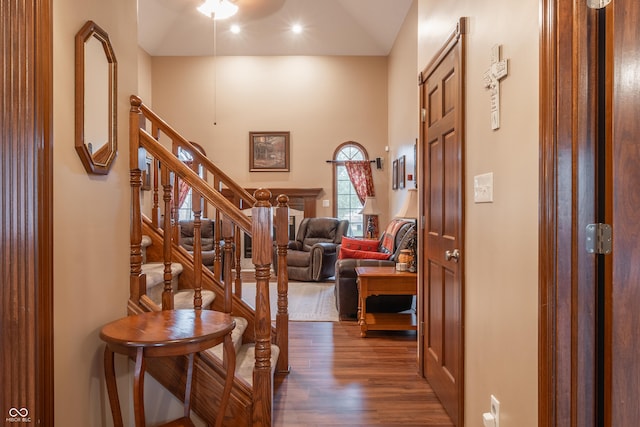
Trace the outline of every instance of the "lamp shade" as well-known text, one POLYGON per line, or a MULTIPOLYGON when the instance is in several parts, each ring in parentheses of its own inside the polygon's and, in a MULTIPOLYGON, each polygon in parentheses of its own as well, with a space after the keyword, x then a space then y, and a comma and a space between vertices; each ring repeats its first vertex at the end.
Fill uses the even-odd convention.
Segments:
POLYGON ((400 218, 410 218, 414 219, 417 218, 418 212, 418 194, 417 189, 413 188, 409 188, 407 194, 407 195, 401 208, 395 216, 395 217, 400 218))
POLYGON ((363 208, 360 213, 364 214, 365 215, 378 215, 380 212, 378 207, 377 204, 376 198, 373 196, 366 196, 365 203, 363 208))
POLYGON ((238 6, 233 3, 229 0, 206 0, 203 4, 196 9, 200 12, 209 17, 212 17, 216 20, 225 19, 230 17, 234 15, 238 10, 238 6))

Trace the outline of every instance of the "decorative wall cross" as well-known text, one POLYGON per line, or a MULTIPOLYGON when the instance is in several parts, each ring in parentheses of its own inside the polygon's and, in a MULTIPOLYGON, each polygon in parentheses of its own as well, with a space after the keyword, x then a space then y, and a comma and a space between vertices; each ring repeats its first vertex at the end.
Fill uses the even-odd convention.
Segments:
POLYGON ((501 49, 501 45, 493 45, 491 52, 491 65, 484 75, 484 79, 485 87, 490 90, 491 102, 491 127, 494 131, 500 127, 500 81, 508 75, 508 60, 504 59, 500 60, 501 49))

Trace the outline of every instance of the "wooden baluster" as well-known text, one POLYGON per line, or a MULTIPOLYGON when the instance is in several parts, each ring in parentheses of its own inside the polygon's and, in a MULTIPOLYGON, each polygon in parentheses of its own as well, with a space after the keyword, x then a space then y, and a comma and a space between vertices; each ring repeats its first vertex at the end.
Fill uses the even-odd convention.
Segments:
POLYGON ((201 197, 197 192, 193 191, 192 194, 192 209, 194 217, 193 244, 194 272, 194 279, 193 283, 194 287, 194 309, 202 309, 202 275, 203 267, 202 256, 201 221, 201 197))
POLYGON ((153 177, 152 181, 153 189, 152 188, 153 194, 152 219, 153 226, 157 228, 161 228, 160 215, 159 190, 159 175, 160 163, 158 159, 154 158, 153 161, 153 177))
POLYGON ((270 199, 271 195, 269 191, 264 189, 259 189, 253 194, 257 200, 252 210, 252 260, 255 267, 256 290, 255 313, 255 364, 253 374, 253 393, 254 397, 253 412, 253 425, 266 426, 272 426, 272 403, 271 352, 271 322, 269 292, 269 285, 272 243, 272 219, 270 199))
POLYGON ((172 174, 164 164, 161 168, 162 182, 164 193, 164 242, 163 249, 164 271, 164 289, 162 295, 162 310, 170 310, 174 308, 173 299, 172 277, 171 270, 172 220, 172 190, 173 172, 172 174))
POLYGON ((241 241, 243 237, 243 234, 237 225, 235 228, 235 268, 236 272, 235 277, 235 294, 238 298, 242 299, 242 286, 241 269, 242 271, 241 258, 242 254, 241 247, 242 249, 241 241))
MULTIPOLYGON (((152 212, 152 222, 154 227, 161 228, 160 217, 159 192, 159 178, 158 173, 160 164, 157 158, 154 157, 152 165, 153 169, 152 172, 153 176, 152 181, 152 197, 153 201, 152 212)), ((159 142, 159 129, 156 123, 152 123, 152 136, 159 142)))
MULTIPOLYGON (((213 272, 216 279, 221 280, 222 275, 221 268, 221 261, 222 257, 221 248, 222 235, 221 231, 221 217, 220 212, 217 208, 215 213, 214 242, 214 267, 213 272)), ((216 189, 219 189, 220 183, 219 178, 215 177, 214 180, 214 185, 216 189)))
MULTIPOLYGON (((202 278, 203 272, 202 251, 201 228, 201 217, 203 200, 202 199, 202 195, 192 188, 192 210, 194 217, 194 301, 194 309, 202 309, 202 278)), ((199 165, 196 161, 192 161, 192 169, 197 173, 199 169, 199 165)))
MULTIPOLYGON (((179 201, 179 197, 180 185, 181 181, 177 174, 171 173, 170 177, 170 181, 173 186, 173 202, 171 205, 171 218, 175 219, 172 224, 172 228, 170 229, 169 234, 176 242, 179 241, 179 227, 178 229, 179 207, 178 205, 179 201)), ((167 231, 164 232, 167 233, 167 231)))
POLYGON ((276 210, 276 236, 278 264, 278 300, 277 298, 278 309, 276 317, 276 337, 275 341, 280 349, 280 353, 276 367, 277 373, 289 373, 290 369, 288 362, 288 324, 289 320, 288 307, 288 283, 287 260, 287 250, 289 239, 289 216, 288 197, 282 194, 277 197, 278 204, 276 210))
POLYGON ((223 215, 222 224, 222 235, 224 240, 223 259, 224 273, 223 271, 224 293, 224 313, 231 313, 232 309, 232 268, 233 258, 234 226, 230 219, 223 215))
POLYGON ((137 305, 141 297, 146 291, 146 275, 142 273, 142 248, 141 244, 142 238, 141 192, 142 180, 142 171, 145 166, 140 162, 144 163, 145 150, 140 148, 139 143, 139 132, 140 126, 144 121, 140 108, 142 101, 136 96, 130 97, 130 121, 129 125, 130 131, 130 154, 130 163, 131 208, 130 259, 130 300, 137 305), (142 160, 140 156, 142 150, 142 160))

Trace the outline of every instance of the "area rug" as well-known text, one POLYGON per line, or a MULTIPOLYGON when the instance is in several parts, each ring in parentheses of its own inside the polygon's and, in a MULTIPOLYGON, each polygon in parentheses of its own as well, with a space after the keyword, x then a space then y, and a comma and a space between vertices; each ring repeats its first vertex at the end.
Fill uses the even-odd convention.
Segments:
MULTIPOLYGON (((289 282, 289 321, 328 321, 337 322, 339 319, 335 303, 334 288, 334 282, 317 283, 313 282, 289 282)), ((242 290, 242 299, 253 307, 255 304, 255 283, 243 283, 242 290)), ((276 320, 277 306, 277 283, 270 283, 270 307, 272 320, 276 320)))

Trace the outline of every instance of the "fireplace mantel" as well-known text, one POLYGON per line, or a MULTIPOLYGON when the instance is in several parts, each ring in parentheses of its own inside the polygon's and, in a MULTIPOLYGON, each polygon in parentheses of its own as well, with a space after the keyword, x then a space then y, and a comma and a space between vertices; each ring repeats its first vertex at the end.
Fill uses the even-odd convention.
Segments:
MULTIPOLYGON (((304 218, 316 217, 316 201, 323 190, 322 188, 266 188, 271 192, 272 196, 270 202, 274 207, 277 203, 276 198, 283 193, 289 197, 289 208, 299 210, 304 212, 304 218)), ((248 206, 239 206, 239 201, 229 189, 223 189, 222 194, 237 206, 242 209, 248 208, 248 206)), ((255 188, 246 188, 246 191, 252 194, 258 189, 255 188)))

